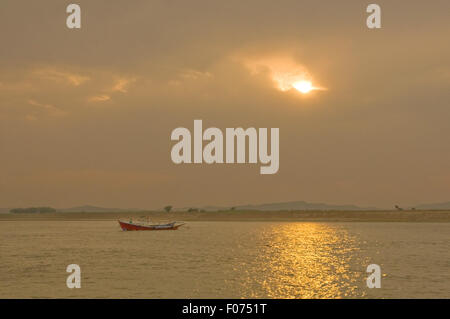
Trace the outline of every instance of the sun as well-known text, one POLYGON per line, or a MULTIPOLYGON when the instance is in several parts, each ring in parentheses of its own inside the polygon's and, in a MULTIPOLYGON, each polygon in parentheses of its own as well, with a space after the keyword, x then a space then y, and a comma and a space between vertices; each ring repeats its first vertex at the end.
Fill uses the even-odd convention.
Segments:
POLYGON ((315 89, 310 81, 302 80, 303 81, 294 82, 292 85, 292 87, 296 89, 298 91, 303 94, 307 94, 308 93, 315 89))
POLYGON ((297 94, 305 95, 314 95, 312 91, 325 91, 329 89, 318 85, 313 81, 313 77, 304 65, 299 64, 296 60, 291 57, 282 55, 284 56, 269 56, 258 58, 253 58, 251 59, 245 58, 244 63, 254 75, 260 74, 268 72, 268 74, 272 80, 275 89, 277 89, 282 92, 289 92, 296 91, 297 94))

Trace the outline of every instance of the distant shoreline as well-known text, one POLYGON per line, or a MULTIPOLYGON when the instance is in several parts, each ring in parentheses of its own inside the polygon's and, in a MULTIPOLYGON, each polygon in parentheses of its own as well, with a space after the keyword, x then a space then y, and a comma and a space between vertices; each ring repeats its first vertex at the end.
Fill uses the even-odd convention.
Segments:
POLYGON ((293 221, 316 222, 450 222, 450 210, 432 210, 423 211, 416 210, 412 211, 228 211, 206 212, 115 212, 108 213, 104 212, 92 213, 88 212, 52 213, 35 213, 31 214, 23 213, 8 213, 0 214, 0 221, 87 221, 116 220, 122 218, 145 218, 156 221, 166 220, 187 221, 293 221))

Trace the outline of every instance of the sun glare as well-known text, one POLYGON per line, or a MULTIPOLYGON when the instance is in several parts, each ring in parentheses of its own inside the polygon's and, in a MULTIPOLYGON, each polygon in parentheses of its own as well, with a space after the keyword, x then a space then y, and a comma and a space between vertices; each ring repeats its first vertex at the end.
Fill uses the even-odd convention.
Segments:
POLYGON ((299 81, 292 84, 292 87, 296 89, 298 91, 304 94, 306 94, 313 90, 314 88, 311 82, 309 81, 301 80, 303 81, 299 81))
POLYGON ((290 57, 280 56, 278 57, 267 57, 256 59, 257 58, 245 61, 246 65, 251 71, 254 74, 260 74, 264 72, 268 72, 275 85, 275 88, 283 92, 296 91, 303 95, 307 95, 313 91, 323 91, 328 89, 323 87, 314 85, 312 80, 313 78, 304 66, 298 63, 290 57))

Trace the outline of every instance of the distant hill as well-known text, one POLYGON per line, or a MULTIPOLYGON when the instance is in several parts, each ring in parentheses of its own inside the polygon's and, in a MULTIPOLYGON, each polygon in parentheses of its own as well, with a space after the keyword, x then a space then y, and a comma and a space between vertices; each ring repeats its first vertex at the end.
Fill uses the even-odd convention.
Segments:
POLYGON ((83 212, 96 213, 100 213, 105 212, 103 213, 112 212, 134 212, 141 211, 141 209, 127 209, 111 208, 107 208, 88 205, 83 205, 85 206, 71 207, 73 208, 58 209, 58 212, 67 212, 65 213, 74 212, 83 212))
MULTIPOLYGON (((303 201, 293 201, 291 202, 283 202, 273 203, 257 204, 253 205, 251 204, 247 205, 235 206, 234 209, 237 210, 244 210, 267 211, 275 211, 298 210, 322 210, 326 211, 337 210, 347 211, 374 210, 378 209, 374 207, 360 207, 353 205, 338 205, 318 203, 310 203, 303 201)), ((199 210, 212 211, 228 210, 232 207, 207 206, 202 207, 197 207, 199 210)), ((190 207, 184 208, 175 208, 174 211, 187 211, 190 207)))
POLYGON ((450 202, 441 202, 443 203, 439 203, 423 204, 415 206, 416 209, 421 210, 449 210, 450 208, 450 202))
POLYGON ((259 210, 266 211, 289 210, 373 210, 377 208, 371 207, 360 207, 353 205, 339 205, 319 203, 310 203, 303 201, 295 201, 291 202, 269 203, 266 204, 238 206, 236 209, 243 210, 259 210))

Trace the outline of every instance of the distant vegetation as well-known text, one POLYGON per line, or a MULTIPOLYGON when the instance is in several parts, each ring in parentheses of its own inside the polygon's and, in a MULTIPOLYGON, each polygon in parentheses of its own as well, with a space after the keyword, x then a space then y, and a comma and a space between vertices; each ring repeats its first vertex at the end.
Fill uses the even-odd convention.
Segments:
POLYGON ((168 214, 172 209, 173 207, 169 205, 169 206, 164 207, 164 209, 168 214))
POLYGON ((27 208, 15 208, 10 210, 11 213, 56 213, 56 209, 55 209, 51 207, 31 207, 27 208))

